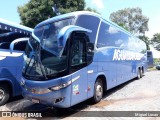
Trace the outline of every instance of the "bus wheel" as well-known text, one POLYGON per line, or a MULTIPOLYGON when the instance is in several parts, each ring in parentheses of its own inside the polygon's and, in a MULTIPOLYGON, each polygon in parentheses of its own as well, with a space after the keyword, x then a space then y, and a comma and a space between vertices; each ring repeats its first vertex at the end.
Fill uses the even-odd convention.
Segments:
POLYGON ((8 86, 6 85, 0 85, 0 106, 5 104, 9 99, 10 96, 8 86))
POLYGON ((94 103, 97 103, 102 99, 103 95, 103 84, 101 79, 97 79, 94 86, 94 95, 92 99, 93 104, 94 103))
POLYGON ((137 74, 137 79, 143 78, 142 77, 142 71, 139 67, 137 74))

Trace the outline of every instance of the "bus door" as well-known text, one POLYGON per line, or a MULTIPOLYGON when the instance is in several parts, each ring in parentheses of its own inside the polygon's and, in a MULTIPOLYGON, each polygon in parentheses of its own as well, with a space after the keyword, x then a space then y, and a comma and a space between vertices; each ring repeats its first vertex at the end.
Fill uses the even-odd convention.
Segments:
POLYGON ((71 101, 71 105, 73 105, 82 101, 86 99, 87 99, 87 82, 88 84, 87 75, 87 66, 86 68, 87 64, 86 45, 86 40, 82 37, 84 33, 82 34, 83 33, 79 34, 78 34, 73 37, 72 38, 71 44, 72 43, 70 59, 71 63, 72 82, 71 101))

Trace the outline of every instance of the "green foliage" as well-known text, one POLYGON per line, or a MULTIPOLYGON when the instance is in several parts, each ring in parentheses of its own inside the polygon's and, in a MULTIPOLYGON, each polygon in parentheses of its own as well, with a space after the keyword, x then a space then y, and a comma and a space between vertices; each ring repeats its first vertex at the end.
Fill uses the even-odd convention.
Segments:
POLYGON ((132 33, 138 36, 140 35, 144 35, 146 30, 147 32, 148 30, 148 24, 149 18, 143 15, 142 12, 141 8, 137 8, 139 7, 135 8, 127 8, 120 10, 119 10, 115 12, 111 13, 110 17, 111 21, 112 21, 119 25, 123 25, 121 26, 128 30, 132 33))
POLYGON ((28 3, 23 6, 19 6, 18 8, 19 16, 20 14, 21 24, 22 24, 29 27, 34 28, 36 24, 37 24, 51 17, 57 16, 55 15, 57 14, 53 12, 52 7, 56 4, 58 9, 61 14, 68 13, 73 11, 77 11, 84 10, 85 6, 85 1, 83 0, 30 0, 28 3))
POLYGON ((154 33, 152 40, 151 38, 151 43, 156 50, 160 51, 160 33, 156 33, 155 35, 154 33))
POLYGON ((117 24, 126 30, 129 31, 129 29, 124 25, 126 24, 120 23, 117 24))
POLYGON ((160 63, 160 58, 154 58, 154 65, 159 65, 160 63))
POLYGON ((57 6, 58 7, 61 14, 63 14, 75 11, 79 11, 84 10, 85 6, 85 1, 83 0, 51 0, 53 1, 57 1, 55 2, 57 6))
POLYGON ((93 8, 93 9, 89 7, 85 9, 87 11, 94 12, 98 14, 100 14, 97 10, 93 8))
POLYGON ((149 38, 147 36, 143 35, 144 36, 139 36, 139 38, 145 42, 147 47, 147 50, 150 50, 150 47, 149 46, 151 42, 149 38))

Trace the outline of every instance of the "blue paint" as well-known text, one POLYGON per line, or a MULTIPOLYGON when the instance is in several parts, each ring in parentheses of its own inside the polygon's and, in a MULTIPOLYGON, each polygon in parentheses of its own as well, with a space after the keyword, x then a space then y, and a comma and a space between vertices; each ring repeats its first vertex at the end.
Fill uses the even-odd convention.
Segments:
MULTIPOLYGON (((94 85, 96 80, 99 76, 103 76, 106 81, 106 90, 110 89, 127 81, 137 77, 138 71, 139 68, 143 70, 143 74, 147 68, 147 64, 146 47, 145 43, 140 40, 121 28, 105 20, 98 15, 93 13, 87 12, 75 12, 67 14, 58 16, 47 20, 37 25, 34 30, 40 29, 44 26, 50 24, 50 25, 60 23, 60 21, 68 20, 72 19, 73 22, 69 25, 67 24, 60 29, 58 33, 58 37, 54 41, 57 47, 61 41, 61 46, 62 48, 59 55, 55 55, 53 51, 47 50, 47 47, 42 47, 39 49, 33 50, 39 54, 33 56, 36 58, 41 58, 39 59, 31 59, 30 54, 34 52, 31 50, 26 54, 27 60, 23 70, 23 76, 21 81, 23 89, 23 94, 25 98, 34 101, 34 99, 38 100, 41 104, 47 104, 52 106, 66 108, 74 105, 90 98, 93 97, 94 91, 94 85), (91 46, 87 47, 88 43, 93 44, 95 50, 92 50, 91 46), (30 62, 36 63, 37 65, 30 64, 30 62)), ((45 45, 40 41, 46 42, 46 37, 43 35, 37 39, 33 37, 33 41, 30 41, 36 43, 31 45, 45 45)), ((36 34, 40 36, 40 34, 35 32, 36 34)), ((47 31, 43 30, 44 34, 47 31)), ((60 27, 55 26, 59 29, 60 27)))

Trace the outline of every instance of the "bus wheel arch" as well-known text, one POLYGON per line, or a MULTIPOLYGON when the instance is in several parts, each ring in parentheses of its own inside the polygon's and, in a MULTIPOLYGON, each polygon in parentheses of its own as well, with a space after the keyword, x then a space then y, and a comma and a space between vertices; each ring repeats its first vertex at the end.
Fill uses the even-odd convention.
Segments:
POLYGON ((103 90, 106 91, 107 89, 107 81, 105 76, 104 75, 100 75, 96 78, 99 79, 103 80, 102 81, 103 86, 103 90))
POLYGON ((101 76, 98 76, 94 84, 94 93, 92 98, 92 102, 95 103, 96 103, 100 102, 103 96, 104 90, 108 89, 107 88, 106 85, 107 87, 106 83, 106 79, 104 75, 99 75, 101 76))
POLYGON ((0 81, 0 106, 3 105, 11 98, 12 94, 12 86, 10 82, 8 81, 0 81))

